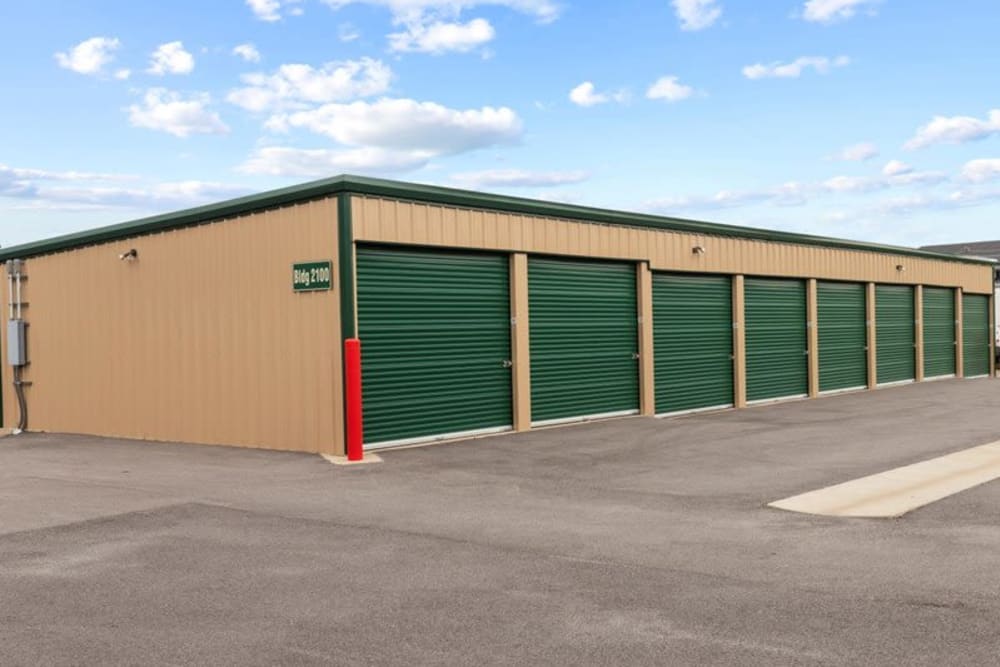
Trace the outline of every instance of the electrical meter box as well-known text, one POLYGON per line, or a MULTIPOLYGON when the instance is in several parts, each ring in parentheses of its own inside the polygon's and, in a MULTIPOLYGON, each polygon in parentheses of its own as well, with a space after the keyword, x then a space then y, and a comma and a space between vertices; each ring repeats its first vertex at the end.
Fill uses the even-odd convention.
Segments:
POLYGON ((26 323, 23 319, 8 320, 7 343, 8 341, 8 356, 9 364, 16 367, 23 366, 27 364, 26 341, 26 323))

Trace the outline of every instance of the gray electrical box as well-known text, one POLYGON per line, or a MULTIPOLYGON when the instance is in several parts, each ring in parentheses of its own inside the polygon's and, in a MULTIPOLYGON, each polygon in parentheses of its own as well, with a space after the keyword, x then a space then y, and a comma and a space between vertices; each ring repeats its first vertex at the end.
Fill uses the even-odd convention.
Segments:
POLYGON ((24 320, 17 319, 8 321, 7 342, 8 340, 8 355, 9 365, 17 367, 23 366, 27 363, 26 340, 26 324, 24 320))

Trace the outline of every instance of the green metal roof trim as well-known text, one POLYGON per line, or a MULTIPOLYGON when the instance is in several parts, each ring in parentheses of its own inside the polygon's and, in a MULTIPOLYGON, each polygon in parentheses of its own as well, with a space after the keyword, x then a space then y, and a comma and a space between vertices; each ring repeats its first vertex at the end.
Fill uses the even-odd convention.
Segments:
POLYGON ((990 265, 993 261, 894 246, 882 245, 817 236, 595 208, 449 188, 346 175, 330 178, 217 203, 11 247, 0 249, 0 262, 16 258, 21 259, 148 234, 197 225, 248 213, 342 193, 369 195, 430 203, 629 226, 865 251, 871 251, 968 263, 990 265))

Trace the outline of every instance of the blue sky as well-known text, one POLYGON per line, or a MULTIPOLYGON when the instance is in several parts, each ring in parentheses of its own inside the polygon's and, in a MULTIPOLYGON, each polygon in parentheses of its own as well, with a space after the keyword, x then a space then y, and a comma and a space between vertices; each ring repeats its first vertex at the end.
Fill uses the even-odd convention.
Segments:
POLYGON ((0 245, 9 245, 343 173, 363 174, 590 205, 906 245, 1000 239, 1000 100, 998 92, 1000 8, 994 0, 623 0, 238 0, 153 2, 39 0, 6 4, 0 16, 0 50, 5 104, 0 107, 0 245))

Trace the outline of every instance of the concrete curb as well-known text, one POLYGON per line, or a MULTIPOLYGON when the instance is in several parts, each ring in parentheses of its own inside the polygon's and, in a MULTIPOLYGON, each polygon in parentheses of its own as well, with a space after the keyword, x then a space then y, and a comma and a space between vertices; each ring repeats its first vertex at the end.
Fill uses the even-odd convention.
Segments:
POLYGON ((375 454, 370 453, 366 453, 361 461, 350 461, 344 456, 339 456, 327 454, 321 454, 321 457, 331 464, 339 466, 356 466, 360 465, 382 463, 382 458, 375 454))

